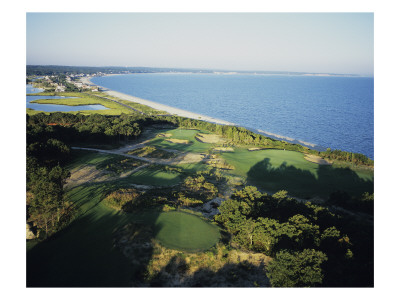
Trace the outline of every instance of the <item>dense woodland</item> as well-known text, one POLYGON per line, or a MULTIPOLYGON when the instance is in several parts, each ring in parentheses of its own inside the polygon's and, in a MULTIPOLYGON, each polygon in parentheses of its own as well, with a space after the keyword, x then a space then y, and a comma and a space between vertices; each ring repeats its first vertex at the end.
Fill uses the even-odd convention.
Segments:
POLYGON ((268 266, 267 274, 272 286, 283 287, 294 286, 373 286, 373 226, 371 222, 355 220, 352 216, 332 212, 329 208, 313 204, 309 202, 302 203, 290 198, 285 190, 272 195, 263 194, 254 187, 248 186, 234 194, 219 207, 220 214, 215 216, 215 220, 223 226, 232 236, 234 243, 245 249, 266 254, 275 258, 268 266))

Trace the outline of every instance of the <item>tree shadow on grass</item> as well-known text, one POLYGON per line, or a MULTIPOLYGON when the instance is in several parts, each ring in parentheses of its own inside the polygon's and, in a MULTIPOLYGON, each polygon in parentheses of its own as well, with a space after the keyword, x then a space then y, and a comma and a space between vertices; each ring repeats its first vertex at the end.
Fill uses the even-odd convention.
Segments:
MULTIPOLYGON (((135 236, 143 245, 147 245, 145 251, 137 252, 139 264, 134 264, 131 256, 127 257, 119 247, 120 243, 120 232, 127 224, 135 223, 135 216, 114 211, 99 205, 103 197, 104 188, 96 183, 73 192, 78 194, 73 196, 78 199, 75 203, 82 213, 65 228, 61 230, 43 242, 39 243, 27 252, 27 287, 129 287, 135 285, 140 286, 143 273, 153 253, 153 247, 149 241, 156 236, 160 228, 154 225, 159 213, 155 211, 147 216, 146 223, 151 230, 143 226, 139 231, 139 235, 135 236)), ((110 184, 107 188, 114 188, 110 184)))
POLYGON ((254 287, 256 286, 269 287, 269 281, 266 275, 265 264, 261 263, 257 266, 247 261, 243 261, 236 263, 227 263, 215 272, 210 268, 206 267, 200 268, 193 273, 188 272, 189 266, 183 257, 179 255, 175 255, 170 260, 167 265, 151 278, 150 283, 151 287, 254 287))
POLYGON ((331 193, 338 190, 346 192, 350 195, 357 196, 365 192, 373 193, 373 180, 367 180, 359 177, 357 173, 348 168, 336 168, 326 165, 319 165, 316 176, 310 171, 297 168, 284 162, 277 168, 272 166, 268 157, 253 166, 247 174, 248 178, 248 182, 268 191, 273 192, 280 190, 287 190, 291 195, 306 198, 317 196, 327 199, 331 193))

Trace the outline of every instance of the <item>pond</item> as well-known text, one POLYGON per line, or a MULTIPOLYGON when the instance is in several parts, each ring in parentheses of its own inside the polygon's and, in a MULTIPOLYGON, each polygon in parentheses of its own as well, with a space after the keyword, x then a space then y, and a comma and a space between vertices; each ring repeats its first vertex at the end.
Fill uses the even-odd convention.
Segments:
MULTIPOLYGON (((65 105, 47 104, 31 103, 31 101, 42 99, 64 99, 73 98, 75 97, 52 96, 26 96, 26 107, 32 109, 40 111, 49 112, 54 112, 58 111, 63 112, 79 111, 88 110, 104 110, 109 109, 102 105, 97 104, 93 105, 87 105, 71 106, 65 105)), ((26 84, 26 93, 29 94, 38 93, 44 90, 39 88, 35 88, 30 84, 26 84)))

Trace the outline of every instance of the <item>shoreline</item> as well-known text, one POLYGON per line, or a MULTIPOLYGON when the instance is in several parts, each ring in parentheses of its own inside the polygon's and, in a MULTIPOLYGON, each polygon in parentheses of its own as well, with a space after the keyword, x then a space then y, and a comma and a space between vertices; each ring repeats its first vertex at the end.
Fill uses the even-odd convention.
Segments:
MULTIPOLYGON (((92 77, 85 77, 81 78, 81 82, 85 84, 99 86, 102 90, 102 92, 114 97, 148 106, 154 109, 164 111, 173 115, 194 119, 200 120, 216 124, 236 126, 245 128, 255 133, 257 133, 273 139, 289 142, 290 143, 299 144, 314 150, 320 151, 324 151, 327 149, 319 145, 284 136, 265 131, 264 130, 251 128, 223 120, 192 112, 181 109, 158 103, 153 101, 140 98, 119 92, 118 92, 96 84, 91 81, 92 77)), ((108 74, 101 77, 110 76, 116 76, 122 74, 108 74)))
MULTIPOLYGON (((169 114, 188 118, 200 120, 213 123, 224 125, 231 125, 238 126, 238 124, 215 118, 200 114, 173 107, 152 101, 140 98, 109 89, 93 83, 91 80, 92 77, 86 77, 81 79, 82 82, 85 83, 98 86, 102 88, 102 92, 114 97, 148 106, 154 109, 167 112, 169 114)), ((111 76, 115 76, 120 74, 109 75, 111 76)))

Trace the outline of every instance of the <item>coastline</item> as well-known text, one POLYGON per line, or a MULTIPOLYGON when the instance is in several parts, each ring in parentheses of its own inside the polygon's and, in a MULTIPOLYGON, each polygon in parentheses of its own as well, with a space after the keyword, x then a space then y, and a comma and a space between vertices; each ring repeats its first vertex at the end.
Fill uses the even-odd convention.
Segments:
MULTIPOLYGON (((87 84, 94 85, 98 86, 102 88, 103 92, 111 96, 119 98, 123 100, 131 101, 137 103, 148 106, 154 109, 167 112, 169 114, 188 118, 200 120, 217 124, 226 125, 238 125, 233 123, 223 120, 196 113, 173 107, 155 102, 126 94, 109 89, 98 85, 91 82, 91 77, 86 77, 81 79, 82 82, 87 84)), ((115 76, 119 74, 109 75, 110 76, 115 76)))
MULTIPOLYGON (((148 106, 154 109, 164 111, 170 114, 183 117, 200 120, 212 123, 224 125, 230 125, 235 126, 242 127, 259 134, 275 139, 305 146, 318 151, 325 151, 327 148, 315 144, 288 137, 283 136, 269 132, 263 130, 250 128, 237 124, 223 120, 192 112, 177 108, 133 96, 112 90, 109 89, 96 84, 91 81, 91 77, 81 77, 81 82, 85 84, 98 86, 98 87, 102 88, 102 92, 114 97, 148 106)), ((116 76, 121 74, 108 74, 102 76, 116 76)))

